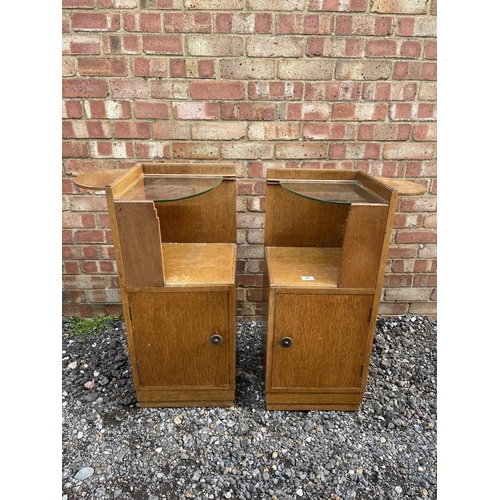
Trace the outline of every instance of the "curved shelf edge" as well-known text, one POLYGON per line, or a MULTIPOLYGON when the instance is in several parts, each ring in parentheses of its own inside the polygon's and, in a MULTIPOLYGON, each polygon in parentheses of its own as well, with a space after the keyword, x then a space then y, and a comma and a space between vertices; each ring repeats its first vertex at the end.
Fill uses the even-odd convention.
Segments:
POLYGON ((89 189, 98 190, 104 190, 106 186, 111 184, 114 182, 128 171, 124 169, 116 169, 114 170, 104 170, 92 172, 85 174, 83 174, 73 179, 73 183, 77 186, 89 189))
POLYGON ((414 181, 407 180, 403 179, 389 178, 378 176, 374 176, 375 179, 381 183, 397 191, 398 191, 398 195, 420 195, 426 193, 427 189, 426 187, 414 181))

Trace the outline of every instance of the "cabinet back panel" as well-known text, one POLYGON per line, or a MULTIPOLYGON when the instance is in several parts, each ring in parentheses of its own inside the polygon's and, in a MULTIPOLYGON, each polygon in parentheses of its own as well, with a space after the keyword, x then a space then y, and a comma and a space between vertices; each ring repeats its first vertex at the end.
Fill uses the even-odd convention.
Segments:
POLYGON ((346 219, 349 211, 349 205, 330 204, 308 199, 294 194, 275 184, 268 184, 266 196, 265 246, 316 247, 341 247, 344 235, 346 219))
POLYGON ((236 180, 224 180, 218 187, 202 195, 187 199, 169 202, 159 202, 155 204, 160 223, 162 243, 236 243, 236 180))

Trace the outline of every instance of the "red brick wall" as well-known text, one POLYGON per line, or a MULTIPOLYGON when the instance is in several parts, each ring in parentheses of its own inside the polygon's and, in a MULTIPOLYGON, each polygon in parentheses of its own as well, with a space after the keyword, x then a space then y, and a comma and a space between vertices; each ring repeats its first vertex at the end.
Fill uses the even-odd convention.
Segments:
POLYGON ((436 185, 436 0, 63 0, 63 221, 63 315, 116 314, 120 309, 120 294, 105 198, 102 193, 91 193, 75 187, 70 179, 79 174, 102 169, 126 168, 142 161, 183 160, 236 162, 238 170, 238 315, 253 318, 260 316, 266 168, 282 167, 359 169, 374 174, 415 180, 428 188, 425 196, 400 198, 387 265, 380 314, 395 315, 409 313, 436 314, 436 185))

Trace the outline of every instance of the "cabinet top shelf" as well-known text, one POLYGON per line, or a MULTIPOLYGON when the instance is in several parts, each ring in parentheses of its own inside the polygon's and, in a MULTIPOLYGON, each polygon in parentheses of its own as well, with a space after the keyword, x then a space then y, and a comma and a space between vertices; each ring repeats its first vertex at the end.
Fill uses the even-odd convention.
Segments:
POLYGON ((223 179, 223 176, 192 175, 154 174, 140 176, 134 184, 117 198, 117 201, 133 201, 135 202, 148 201, 160 202, 180 200, 194 197, 208 192, 220 185, 223 179))
POLYGON ((368 189, 356 180, 305 180, 283 179, 278 182, 283 188, 297 195, 310 199, 326 203, 335 204, 378 204, 387 205, 388 202, 368 189))

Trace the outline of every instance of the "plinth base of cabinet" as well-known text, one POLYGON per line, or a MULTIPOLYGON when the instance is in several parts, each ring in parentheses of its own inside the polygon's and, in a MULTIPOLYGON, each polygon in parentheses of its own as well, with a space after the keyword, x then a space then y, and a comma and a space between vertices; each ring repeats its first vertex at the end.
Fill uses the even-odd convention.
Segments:
POLYGON ((355 411, 359 409, 363 398, 363 393, 271 393, 266 394, 266 409, 271 410, 295 410, 299 411, 310 410, 326 410, 349 411, 355 411))
POLYGON ((137 390, 136 393, 137 400, 140 407, 156 407, 160 408, 175 407, 230 407, 234 406, 235 395, 234 390, 193 389, 183 389, 177 390, 137 390))

